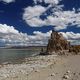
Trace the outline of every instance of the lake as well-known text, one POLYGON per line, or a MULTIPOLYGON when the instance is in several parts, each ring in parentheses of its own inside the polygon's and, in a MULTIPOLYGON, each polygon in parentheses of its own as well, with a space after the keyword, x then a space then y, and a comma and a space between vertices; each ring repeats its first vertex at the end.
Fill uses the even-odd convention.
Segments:
POLYGON ((9 63, 14 63, 12 64, 20 63, 24 62, 26 57, 31 57, 31 56, 39 54, 40 50, 34 49, 0 49, 0 64, 4 64, 8 62, 9 63))

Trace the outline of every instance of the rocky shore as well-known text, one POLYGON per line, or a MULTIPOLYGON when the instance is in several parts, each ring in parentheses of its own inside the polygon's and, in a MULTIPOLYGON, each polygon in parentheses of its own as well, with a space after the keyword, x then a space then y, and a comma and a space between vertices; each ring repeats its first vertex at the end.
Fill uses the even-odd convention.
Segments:
POLYGON ((80 45, 71 45, 71 44, 68 40, 64 38, 62 34, 56 31, 52 30, 51 36, 49 40, 48 41, 47 47, 45 52, 42 48, 40 55, 50 55, 54 54, 61 55, 66 55, 67 54, 68 55, 73 54, 71 55, 78 54, 80 53, 80 45))
POLYGON ((72 46, 71 47, 70 42, 67 41, 67 40, 63 38, 62 34, 57 33, 59 32, 52 31, 51 38, 49 40, 46 51, 44 53, 44 51, 42 48, 40 55, 33 57, 27 58, 24 60, 26 61, 21 64, 6 64, 0 65, 0 80, 80 80, 80 46, 72 46))
POLYGON ((10 64, 0 65, 0 80, 54 80, 52 79, 57 80, 80 80, 80 63, 79 65, 80 61, 80 55, 74 55, 70 56, 72 55, 66 56, 62 56, 52 55, 48 55, 46 56, 39 56, 28 58, 26 58, 24 63, 20 64, 10 64))

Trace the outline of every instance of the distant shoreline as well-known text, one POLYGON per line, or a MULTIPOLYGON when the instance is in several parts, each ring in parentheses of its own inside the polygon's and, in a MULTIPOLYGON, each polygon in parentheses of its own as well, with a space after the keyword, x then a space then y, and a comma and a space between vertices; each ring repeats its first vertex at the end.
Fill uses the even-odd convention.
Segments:
POLYGON ((23 46, 13 46, 11 47, 0 47, 0 49, 35 49, 46 48, 46 46, 25 46, 27 47, 23 46))

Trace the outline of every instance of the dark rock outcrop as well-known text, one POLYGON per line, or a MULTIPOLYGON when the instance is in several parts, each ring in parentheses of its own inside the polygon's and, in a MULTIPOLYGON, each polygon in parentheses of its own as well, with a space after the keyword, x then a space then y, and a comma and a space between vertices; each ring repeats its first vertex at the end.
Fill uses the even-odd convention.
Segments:
POLYGON ((79 54, 80 50, 80 45, 72 45, 69 49, 69 51, 70 53, 75 55, 79 54))
POLYGON ((70 42, 69 42, 65 39, 64 39, 63 35, 53 30, 52 31, 51 38, 49 39, 46 52, 48 54, 52 54, 54 52, 58 52, 64 50, 68 50, 70 46, 70 42))
POLYGON ((51 37, 48 42, 47 48, 46 51, 41 50, 41 53, 39 54, 44 55, 57 54, 61 55, 66 54, 70 54, 68 53, 73 54, 78 54, 80 51, 80 46, 74 45, 75 46, 70 45, 70 42, 69 42, 64 38, 62 34, 57 32, 53 30, 52 29, 51 37))

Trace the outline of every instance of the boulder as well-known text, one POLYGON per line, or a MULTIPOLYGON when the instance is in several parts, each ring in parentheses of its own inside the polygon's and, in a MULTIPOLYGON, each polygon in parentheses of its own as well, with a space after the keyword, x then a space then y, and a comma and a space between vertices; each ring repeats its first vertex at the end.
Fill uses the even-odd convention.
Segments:
POLYGON ((57 52, 61 51, 68 50, 70 46, 70 42, 67 41, 63 36, 63 35, 53 30, 52 29, 51 37, 48 42, 46 53, 48 54, 52 54, 53 52, 57 52))
POLYGON ((48 55, 55 54, 62 55, 66 55, 67 54, 68 56, 69 52, 71 54, 79 54, 80 50, 80 45, 70 45, 70 42, 65 39, 62 34, 57 32, 57 31, 52 30, 51 36, 49 40, 48 39, 48 43, 46 51, 45 52, 42 48, 40 54, 41 55, 48 55))
POLYGON ((73 45, 69 48, 69 52, 75 55, 79 54, 80 50, 80 45, 73 45))

